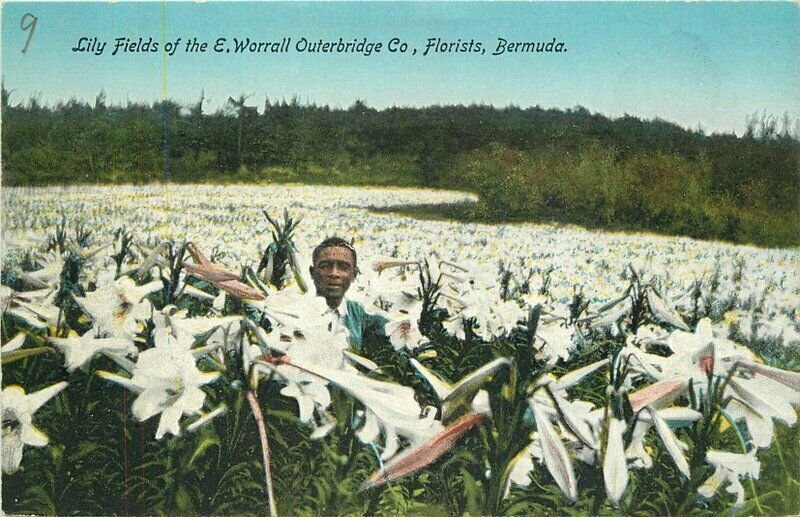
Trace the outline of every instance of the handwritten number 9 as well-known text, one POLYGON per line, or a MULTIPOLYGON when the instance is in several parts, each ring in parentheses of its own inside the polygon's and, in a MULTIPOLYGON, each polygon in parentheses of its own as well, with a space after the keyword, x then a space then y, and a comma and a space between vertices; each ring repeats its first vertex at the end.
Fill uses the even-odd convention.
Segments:
POLYGON ((28 37, 24 46, 22 49, 22 53, 26 53, 27 49, 35 31, 38 20, 37 17, 30 13, 26 13, 22 18, 20 24, 20 28, 24 31, 29 31, 28 37))

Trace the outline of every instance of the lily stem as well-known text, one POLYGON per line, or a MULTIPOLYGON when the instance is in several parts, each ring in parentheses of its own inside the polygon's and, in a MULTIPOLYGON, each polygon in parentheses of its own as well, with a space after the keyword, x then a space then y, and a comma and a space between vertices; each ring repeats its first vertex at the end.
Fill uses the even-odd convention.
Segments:
POLYGON ((268 497, 269 513, 272 517, 277 516, 277 512, 272 480, 270 465, 270 453, 265 424, 262 412, 259 405, 258 400, 254 392, 248 390, 246 395, 258 428, 263 457, 263 461, 265 477, 265 483, 268 497))

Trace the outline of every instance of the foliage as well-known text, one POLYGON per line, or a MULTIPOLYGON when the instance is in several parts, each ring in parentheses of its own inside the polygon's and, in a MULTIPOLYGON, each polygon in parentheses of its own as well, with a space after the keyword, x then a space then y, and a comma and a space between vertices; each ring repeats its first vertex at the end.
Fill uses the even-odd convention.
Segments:
POLYGON ((800 244, 799 168, 800 144, 787 119, 780 130, 775 117, 755 114, 743 136, 687 130, 661 120, 645 121, 629 116, 613 120, 580 107, 566 111, 510 107, 501 109, 483 105, 372 109, 360 100, 346 110, 302 104, 295 98, 277 103, 266 99, 260 111, 242 94, 214 113, 203 113, 204 98, 186 109, 171 101, 148 104, 106 105, 102 93, 93 107, 73 99, 47 108, 32 99, 27 103, 7 104, 2 114, 3 185, 36 185, 82 183, 215 182, 232 183, 273 182, 444 187, 478 192, 483 203, 464 216, 487 221, 527 220, 564 222, 615 229, 632 229, 771 246, 787 246, 800 244), (170 145, 162 146, 166 134, 170 145))

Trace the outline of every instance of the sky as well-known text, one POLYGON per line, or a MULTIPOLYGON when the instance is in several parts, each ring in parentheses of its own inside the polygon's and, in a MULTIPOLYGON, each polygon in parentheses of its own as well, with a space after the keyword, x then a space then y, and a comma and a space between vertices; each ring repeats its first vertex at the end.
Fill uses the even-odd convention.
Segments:
POLYGON ((42 3, 10 2, 2 5, 2 77, 13 103, 26 102, 32 94, 48 106, 73 98, 90 101, 103 89, 109 103, 170 99, 186 105, 204 95, 207 111, 221 107, 229 97, 247 96, 249 105, 261 107, 265 101, 298 98, 301 102, 347 108, 358 98, 375 108, 477 103, 566 109, 578 106, 612 117, 628 114, 648 119, 661 118, 695 130, 743 133, 748 116, 758 112, 800 119, 800 8, 797 3, 563 2, 314 2, 230 2, 42 3), (367 56, 357 53, 311 53, 295 47, 302 37, 312 41, 366 41, 384 44, 380 52, 367 56), (212 51, 217 38, 226 38, 223 48, 231 48, 234 38, 270 42, 291 38, 288 53, 244 53, 212 51), (511 42, 561 42, 567 52, 495 53, 499 37, 511 42), (484 53, 432 52, 422 55, 430 38, 457 43, 481 42, 484 53), (112 52, 116 38, 159 42, 158 52, 112 52), (80 37, 108 43, 102 54, 78 50, 80 37), (187 53, 184 46, 191 37, 209 43, 206 52, 187 53), (393 37, 409 45, 406 52, 389 52, 387 45, 393 37), (164 53, 165 43, 181 38, 173 55, 164 53), (35 31, 20 28, 31 25, 35 15, 35 31))

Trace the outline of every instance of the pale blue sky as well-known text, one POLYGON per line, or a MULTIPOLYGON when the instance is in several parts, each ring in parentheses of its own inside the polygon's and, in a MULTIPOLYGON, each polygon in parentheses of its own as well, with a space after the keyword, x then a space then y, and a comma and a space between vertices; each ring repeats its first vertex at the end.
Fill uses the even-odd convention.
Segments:
POLYGON ((251 95, 249 104, 262 106, 266 95, 273 99, 299 97, 301 101, 345 107, 362 98, 372 107, 478 103, 566 108, 578 105, 614 117, 627 113, 646 118, 659 117, 693 129, 700 125, 707 131, 743 131, 747 116, 758 110, 800 119, 800 9, 796 3, 505 3, 337 3, 42 3, 9 3, 2 6, 2 75, 15 103, 35 94, 48 104, 74 97, 92 101, 102 87, 110 102, 162 99, 165 78, 162 53, 110 56, 114 37, 151 37, 160 42, 165 27, 167 41, 194 37, 211 42, 220 37, 272 41, 291 36, 293 45, 303 36, 310 39, 365 38, 385 43, 397 36, 419 51, 416 56, 382 52, 373 56, 291 53, 283 55, 185 54, 182 49, 166 59, 166 96, 183 104, 196 100, 204 89, 209 108, 216 109, 230 96, 251 95), (524 54, 492 56, 498 37, 522 41, 564 41, 568 51, 562 54, 524 54), (421 56, 428 38, 479 40, 488 48, 485 55, 458 54, 421 56), (110 42, 103 55, 71 52, 82 35, 110 42), (39 18, 27 53, 20 52, 27 36, 18 26, 26 11, 39 18))

